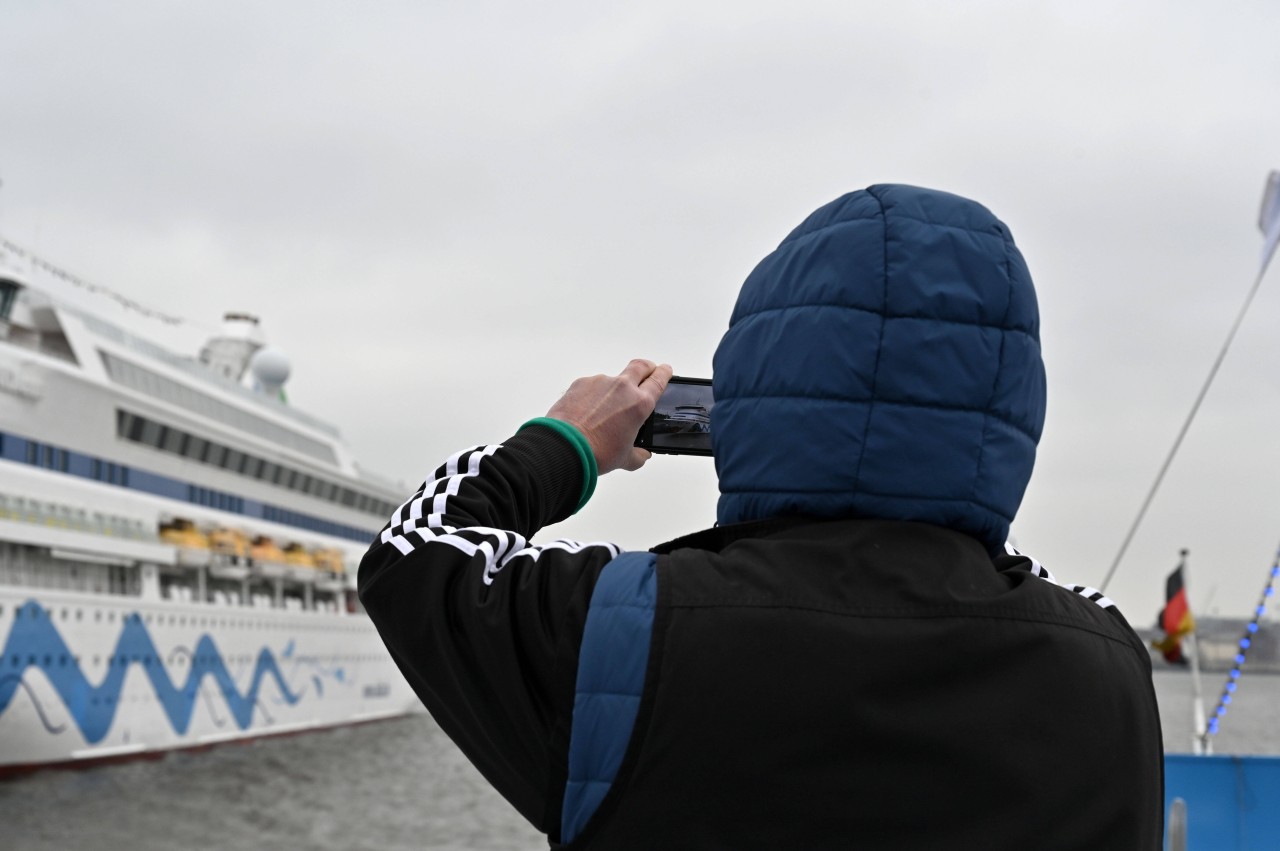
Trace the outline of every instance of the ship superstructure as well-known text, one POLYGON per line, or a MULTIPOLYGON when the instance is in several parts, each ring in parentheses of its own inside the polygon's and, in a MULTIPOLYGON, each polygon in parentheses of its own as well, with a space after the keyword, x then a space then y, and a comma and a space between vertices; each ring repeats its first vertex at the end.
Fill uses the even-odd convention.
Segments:
MULTIPOLYGON (((404 714, 417 704, 356 601, 353 568, 402 495, 399 488, 361 472, 336 429, 287 405, 283 399, 289 360, 269 346, 255 316, 232 312, 194 356, 177 352, 92 309, 92 300, 66 298, 65 288, 96 289, 0 239, 0 748, 0 769, 130 754, 404 714)), ((180 322, 147 310, 153 322, 180 322)))

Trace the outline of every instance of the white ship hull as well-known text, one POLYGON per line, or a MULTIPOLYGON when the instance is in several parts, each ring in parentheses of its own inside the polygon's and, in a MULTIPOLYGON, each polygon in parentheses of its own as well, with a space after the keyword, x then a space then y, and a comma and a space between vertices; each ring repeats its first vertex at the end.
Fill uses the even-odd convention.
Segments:
POLYGON ((0 586, 0 635, 6 635, 0 667, 0 773, 35 766, 137 756, 168 750, 400 716, 418 705, 366 616, 159 602, 0 586))
POLYGON ((267 348, 255 318, 234 313, 196 356, 187 326, 77 280, 0 239, 0 774, 35 766, 119 758, 378 719, 421 709, 355 597, 354 573, 361 555, 401 497, 400 488, 361 471, 334 427, 282 403, 288 360, 267 348), (121 304, 144 320, 182 330, 182 341, 168 349, 105 316, 121 304), (246 384, 250 373, 269 392, 256 392, 246 384))

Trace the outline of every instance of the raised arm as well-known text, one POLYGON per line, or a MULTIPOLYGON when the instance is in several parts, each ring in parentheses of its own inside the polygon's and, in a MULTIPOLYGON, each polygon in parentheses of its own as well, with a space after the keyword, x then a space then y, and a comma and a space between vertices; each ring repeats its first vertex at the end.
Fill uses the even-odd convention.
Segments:
POLYGON ((649 455, 631 445, 645 417, 652 411, 672 371, 648 361, 632 361, 620 375, 579 378, 545 416, 531 421, 504 443, 473 447, 451 456, 395 513, 373 543, 359 569, 360 597, 405 677, 444 730, 494 786, 540 830, 558 830, 579 646, 590 597, 601 569, 620 552, 613 544, 555 541, 533 547, 529 541, 540 528, 571 515, 591 497, 598 475, 616 469, 638 469, 649 455))

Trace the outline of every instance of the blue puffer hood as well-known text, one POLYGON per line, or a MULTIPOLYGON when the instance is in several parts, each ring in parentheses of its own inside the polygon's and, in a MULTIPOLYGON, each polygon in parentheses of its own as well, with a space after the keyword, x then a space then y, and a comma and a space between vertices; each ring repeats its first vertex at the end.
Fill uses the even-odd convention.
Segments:
POLYGON ((1038 308, 1030 274, 1006 226, 980 204, 947 193, 901 185, 877 185, 844 196, 814 212, 754 269, 744 284, 714 361, 713 440, 721 493, 717 517, 721 524, 786 515, 899 519, 931 523, 971 534, 994 552, 1004 543, 1030 477, 1045 414, 1046 388, 1039 342, 1038 308))

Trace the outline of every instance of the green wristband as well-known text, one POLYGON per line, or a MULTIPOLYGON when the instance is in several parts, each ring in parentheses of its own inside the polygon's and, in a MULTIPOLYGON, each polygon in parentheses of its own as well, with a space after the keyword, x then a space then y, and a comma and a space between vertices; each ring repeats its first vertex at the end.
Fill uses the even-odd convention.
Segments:
POLYGON ((579 457, 583 471, 583 486, 575 513, 587 504, 594 492, 598 478, 598 467, 592 448, 584 435, 575 427, 564 421, 547 417, 539 417, 522 424, 520 430, 532 425, 540 425, 558 433, 572 445, 579 457))

